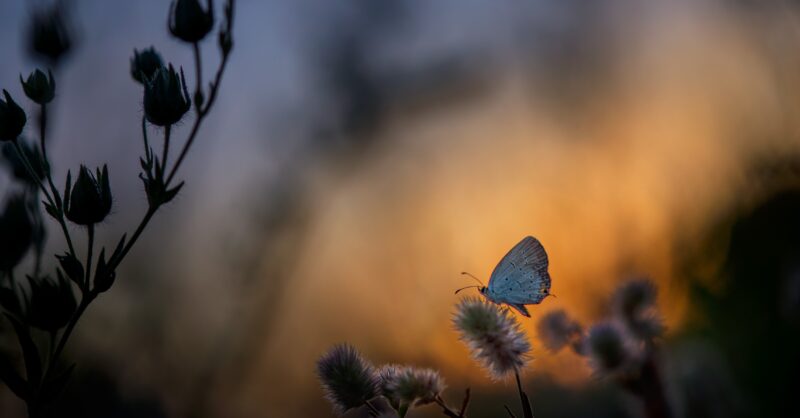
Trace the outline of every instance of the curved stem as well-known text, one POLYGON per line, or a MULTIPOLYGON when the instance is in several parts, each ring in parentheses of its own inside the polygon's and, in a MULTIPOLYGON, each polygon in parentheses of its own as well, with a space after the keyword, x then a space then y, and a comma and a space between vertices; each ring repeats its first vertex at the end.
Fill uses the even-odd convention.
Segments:
POLYGON ((444 401, 440 396, 436 396, 434 400, 436 404, 440 406, 442 409, 443 414, 451 418, 462 418, 463 416, 451 409, 444 401))
POLYGON ((58 221, 61 226, 64 235, 71 255, 76 257, 76 252, 64 219, 64 208, 55 204, 54 200, 37 175, 19 143, 18 140, 14 140, 13 143, 15 148, 29 175, 36 183, 42 191, 46 198, 49 204, 57 209, 59 213, 58 221))
POLYGON ((223 73, 227 65, 228 55, 223 55, 222 61, 216 74, 214 82, 207 101, 202 109, 198 109, 197 113, 197 117, 187 140, 175 164, 166 179, 166 185, 170 184, 177 171, 184 159, 196 137, 199 130, 199 128, 208 112, 216 99, 223 73))
POLYGON ((109 266, 109 270, 113 270, 118 266, 128 253, 131 249, 140 236, 143 231, 157 210, 157 208, 149 207, 142 220, 141 220, 134 233, 126 244, 121 253, 119 257, 112 262, 109 266))

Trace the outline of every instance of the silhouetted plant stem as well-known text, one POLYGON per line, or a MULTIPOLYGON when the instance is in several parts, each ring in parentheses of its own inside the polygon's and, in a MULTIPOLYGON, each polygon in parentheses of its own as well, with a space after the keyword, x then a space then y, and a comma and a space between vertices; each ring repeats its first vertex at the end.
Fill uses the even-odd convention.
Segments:
POLYGON ((70 336, 73 331, 75 326, 92 301, 96 298, 97 294, 93 291, 90 291, 82 296, 80 303, 66 327, 53 354, 50 359, 48 368, 44 376, 43 381, 46 381, 54 369, 54 367, 63 351, 70 336))
POLYGON ((373 416, 377 416, 381 413, 380 412, 368 399, 365 403, 365 404, 370 411, 370 414, 373 416))
POLYGON ((167 163, 169 147, 171 132, 171 125, 167 125, 165 128, 164 137, 164 142, 162 156, 162 163, 165 168, 167 163))
POLYGON ((516 416, 511 410, 508 406, 509 405, 504 405, 504 408, 508 414, 510 418, 516 418, 516 416))
POLYGON ((672 418, 672 409, 666 397, 658 366, 653 353, 650 353, 647 357, 642 367, 639 377, 632 381, 624 382, 623 386, 629 391, 637 396, 642 400, 644 408, 644 415, 648 418, 672 418))
POLYGON ((211 107, 216 99, 222 77, 228 61, 228 55, 223 55, 222 59, 210 91, 209 97, 203 108, 197 107, 197 117, 194 123, 188 138, 182 149, 180 154, 175 164, 166 179, 166 184, 169 185, 183 161, 188 151, 195 139, 202 123, 211 107))
POLYGON ((467 389, 464 401, 462 403, 461 411, 457 412, 447 405, 447 404, 438 394, 434 399, 435 403, 441 407, 443 414, 449 417, 454 418, 464 418, 466 415, 466 410, 469 403, 470 395, 469 389, 467 389))
POLYGON ((202 67, 201 52, 198 42, 194 42, 193 45, 194 59, 196 70, 196 79, 195 102, 195 111, 199 114, 202 104, 199 100, 197 100, 198 95, 202 95, 202 67))
POLYGON ((125 257, 130 250, 138 239, 150 220, 157 210, 157 207, 149 207, 147 211, 137 227, 134 233, 131 238, 126 244, 121 253, 119 258, 113 262, 110 266, 112 270, 118 266, 125 257))
POLYGON ((84 293, 90 289, 92 266, 93 249, 94 239, 94 224, 89 224, 87 231, 88 240, 87 251, 87 259, 85 267, 84 293))
POLYGON ((516 382, 518 389, 524 418, 533 418, 532 410, 529 399, 525 392, 523 390, 518 370, 515 370, 515 376, 516 382))
POLYGON ((49 204, 58 209, 59 218, 57 219, 61 227, 67 243, 70 254, 76 257, 76 253, 64 218, 64 213, 63 206, 59 205, 56 205, 51 195, 38 177, 18 141, 14 139, 13 143, 18 155, 30 177, 33 179, 45 196, 49 204))

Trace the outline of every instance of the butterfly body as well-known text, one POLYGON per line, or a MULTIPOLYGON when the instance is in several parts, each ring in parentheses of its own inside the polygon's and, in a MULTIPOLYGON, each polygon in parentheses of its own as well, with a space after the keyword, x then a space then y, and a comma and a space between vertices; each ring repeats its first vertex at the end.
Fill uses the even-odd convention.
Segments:
POLYGON ((515 309, 526 317, 531 317, 525 305, 540 303, 549 293, 551 282, 548 270, 549 263, 546 252, 540 242, 532 236, 527 236, 511 249, 501 260, 491 274, 488 286, 479 288, 480 293, 488 300, 497 304, 506 304, 515 309))

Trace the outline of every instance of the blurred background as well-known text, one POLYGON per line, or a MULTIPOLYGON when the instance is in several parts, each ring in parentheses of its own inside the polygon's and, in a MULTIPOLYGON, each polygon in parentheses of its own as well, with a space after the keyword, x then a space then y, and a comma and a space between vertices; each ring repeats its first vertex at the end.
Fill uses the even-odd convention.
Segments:
MULTIPOLYGON (((91 306, 66 351, 79 368, 60 403, 66 417, 276 417, 333 416, 315 377, 315 360, 334 343, 350 341, 375 363, 394 362, 439 368, 449 384, 448 399, 457 404, 466 386, 473 388, 473 417, 498 416, 515 395, 513 382, 492 382, 472 360, 451 325, 455 289, 472 283, 458 273, 466 270, 486 281, 499 259, 525 235, 535 235, 548 251, 555 298, 546 298, 523 323, 534 343, 534 360, 525 375, 537 417, 638 416, 636 402, 591 372, 584 360, 571 352, 549 353, 536 339, 536 318, 554 309, 565 309, 586 324, 606 313, 611 290, 626 278, 646 274, 659 284, 659 307, 667 326, 662 365, 679 417, 791 416, 800 408, 791 402, 800 387, 800 135, 800 7, 793 1, 677 0, 547 1, 409 0, 239 0, 234 50, 218 101, 179 175, 188 182, 177 199, 158 214, 122 267, 114 288, 91 306)), ((168 1, 76 0, 66 2, 74 44, 56 74, 58 95, 50 109, 49 153, 58 185, 68 170, 108 163, 115 201, 112 214, 97 233, 107 247, 136 225, 147 204, 140 180, 142 90, 128 75, 132 51, 154 45, 168 61, 186 68, 188 85, 194 85, 191 50, 167 34, 168 1)), ((0 85, 27 106, 18 78, 43 64, 29 53, 27 34, 30 17, 44 1, 0 1, 0 85)), ((64 243, 54 223, 49 226, 46 265, 52 270, 64 243)), ((2 416, 22 415, 22 404, 0 386, 2 416)), ((206 74, 215 70, 219 57, 214 39, 203 43, 206 74)), ((0 175, 0 199, 14 187, 6 169, 0 175)), ((172 134, 177 142, 187 136, 190 118, 172 134)), ((415 416, 436 416, 438 409, 415 410, 415 416)), ((13 352, 15 341, 7 338, 1 348, 13 352)))

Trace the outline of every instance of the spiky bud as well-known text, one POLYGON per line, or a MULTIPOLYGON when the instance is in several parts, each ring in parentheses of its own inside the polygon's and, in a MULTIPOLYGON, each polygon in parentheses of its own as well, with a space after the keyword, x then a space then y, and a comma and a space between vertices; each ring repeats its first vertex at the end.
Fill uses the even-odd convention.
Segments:
POLYGON ((70 193, 65 196, 64 205, 66 209, 66 217, 74 223, 85 226, 102 222, 111 210, 112 200, 107 166, 104 165, 102 171, 98 168, 95 175, 85 166, 81 165, 78 177, 70 193))
POLYGON ((188 43, 194 43, 203 39, 213 28, 214 18, 213 2, 209 0, 205 11, 198 0, 178 0, 171 4, 168 23, 168 27, 172 35, 188 43))
POLYGON ((326 397, 331 403, 335 412, 340 415, 350 409, 362 406, 371 399, 379 395, 379 380, 375 372, 375 368, 352 346, 348 344, 340 344, 333 347, 317 361, 317 373, 322 385, 326 397))
POLYGON ((145 116, 150 123, 159 126, 167 126, 177 123, 190 108, 191 104, 182 69, 179 74, 171 64, 167 67, 160 67, 145 84, 144 95, 144 104, 145 116))
POLYGON ((0 141, 13 141, 17 139, 21 133, 27 121, 27 117, 24 111, 13 99, 8 92, 4 88, 3 93, 6 100, 0 99, 0 141))
POLYGON ((44 8, 35 12, 32 16, 32 20, 29 29, 29 36, 30 48, 33 53, 49 60, 52 65, 57 65, 65 54, 70 50, 72 43, 72 37, 66 21, 64 13, 62 9, 58 4, 49 8, 44 8))
POLYGON ((461 335, 461 338, 471 351, 473 358, 485 366, 493 378, 500 379, 523 368, 528 360, 531 345, 517 320, 507 309, 502 308, 495 304, 473 297, 469 297, 461 300, 452 321, 461 335))
POLYGON ((29 75, 27 80, 23 80, 22 75, 20 75, 20 81, 26 96, 34 102, 41 105, 49 103, 55 96, 55 81, 49 69, 47 75, 39 69, 37 69, 29 75))
POLYGON ((164 66, 163 61, 159 53, 152 47, 145 49, 140 52, 134 48, 134 54, 131 60, 130 70, 132 78, 139 83, 144 84, 149 80, 153 78, 157 70, 164 66))

